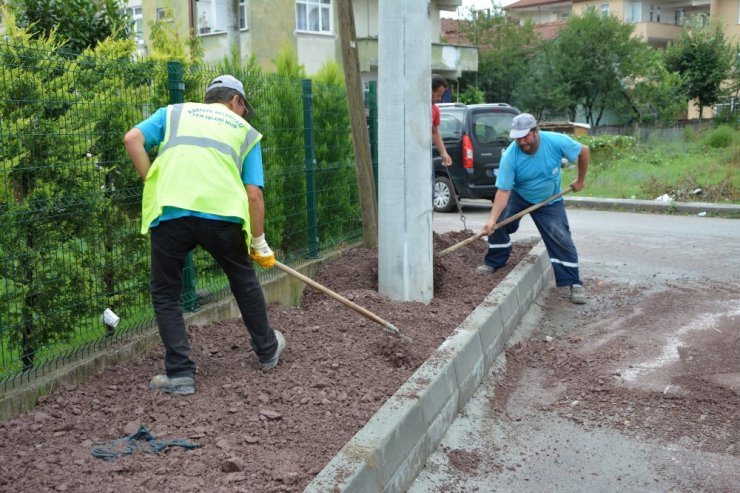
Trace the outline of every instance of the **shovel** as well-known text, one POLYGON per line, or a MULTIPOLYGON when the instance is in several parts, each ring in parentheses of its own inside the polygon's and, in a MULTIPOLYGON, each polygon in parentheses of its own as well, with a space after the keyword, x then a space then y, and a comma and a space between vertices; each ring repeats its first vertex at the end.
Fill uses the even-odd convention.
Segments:
MULTIPOLYGON (((495 224, 493 230, 499 229, 501 227, 517 220, 529 213, 566 194, 574 190, 571 185, 567 189, 525 209, 514 215, 507 218, 500 222, 495 224)), ((446 249, 439 252, 439 257, 442 257, 468 244, 485 236, 485 232, 479 232, 473 236, 462 241, 446 249)))
POLYGON ((410 342, 413 340, 409 337, 404 335, 392 324, 366 309, 356 304, 344 297, 315 281, 287 266, 278 261, 276 261, 274 266, 293 277, 314 288, 354 310, 369 319, 381 325, 385 331, 389 332, 410 342))

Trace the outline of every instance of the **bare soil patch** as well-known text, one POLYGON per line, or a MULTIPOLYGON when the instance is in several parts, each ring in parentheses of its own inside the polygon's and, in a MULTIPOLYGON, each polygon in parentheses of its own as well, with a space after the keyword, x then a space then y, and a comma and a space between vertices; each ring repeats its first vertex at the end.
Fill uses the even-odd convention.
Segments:
MULTIPOLYGON (((491 275, 476 274, 475 268, 482 260, 485 250, 482 240, 434 262, 435 299, 429 304, 390 301, 377 293, 377 256, 375 251, 357 247, 323 265, 315 280, 394 324, 400 331, 414 340, 407 344, 336 301, 307 288, 300 307, 269 306, 270 323, 285 334, 289 345, 275 371, 261 372, 248 343, 246 332, 240 319, 189 328, 194 358, 199 365, 196 395, 184 397, 149 391, 148 379, 162 371, 162 348, 133 362, 109 369, 85 384, 67 387, 40 399, 36 410, 0 423, 0 462, 3 466, 0 490, 100 492, 141 491, 202 491, 299 492, 506 275, 520 261, 527 258, 532 243, 517 243, 508 266, 491 275), (91 456, 92 448, 137 431, 143 425, 158 439, 187 439, 202 445, 193 451, 173 446, 156 455, 140 451, 108 462, 91 456)), ((438 252, 471 236, 471 231, 434 235, 434 250, 438 252)))
MULTIPOLYGON (((588 279, 590 301, 582 310, 573 310, 566 326, 548 325, 548 321, 561 318, 544 316, 542 330, 535 338, 518 343, 507 350, 506 375, 499 380, 492 404, 494 412, 505 413, 510 396, 527 373, 538 372, 542 383, 534 406, 543 411, 554 412, 586 429, 611 428, 638 439, 665 444, 677 444, 692 449, 740 457, 740 291, 739 287, 710 281, 669 283, 657 287, 588 279)), ((547 315, 562 309, 562 294, 552 291, 545 300, 543 309, 547 315)))

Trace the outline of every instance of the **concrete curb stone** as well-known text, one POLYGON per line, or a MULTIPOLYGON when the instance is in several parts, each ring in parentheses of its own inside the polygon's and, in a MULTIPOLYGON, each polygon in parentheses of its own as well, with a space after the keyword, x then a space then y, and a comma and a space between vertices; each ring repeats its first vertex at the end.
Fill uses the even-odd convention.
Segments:
POLYGON ((599 198, 568 196, 563 198, 567 206, 574 207, 593 208, 599 210, 618 210, 640 212, 679 213, 696 215, 701 214, 716 217, 740 217, 740 205, 696 202, 662 202, 654 200, 599 198))
POLYGON ((475 392, 532 302, 553 277, 549 258, 541 240, 531 249, 529 253, 440 346, 436 351, 354 436, 309 484, 304 491, 311 493, 328 492, 393 493, 406 490, 412 483, 452 422, 475 392))

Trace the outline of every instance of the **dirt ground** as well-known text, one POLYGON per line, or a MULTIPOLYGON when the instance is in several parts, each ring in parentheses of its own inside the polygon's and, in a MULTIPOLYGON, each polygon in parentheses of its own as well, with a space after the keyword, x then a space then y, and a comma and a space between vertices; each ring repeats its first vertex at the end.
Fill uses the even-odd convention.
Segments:
MULTIPOLYGON (((557 327, 543 328, 552 335, 525 340, 507 350, 507 377, 501 381, 498 395, 491 404, 496 411, 505 412, 509 392, 526 373, 540 372, 540 398, 533 404, 542 410, 554 412, 588 430, 606 427, 618 430, 625 435, 666 444, 675 443, 706 452, 740 456, 740 309, 736 304, 740 296, 740 287, 716 283, 668 283, 658 288, 593 279, 588 284, 592 302, 577 314, 572 326, 584 329, 562 331, 557 327), (676 327, 670 321, 678 319, 676 327)), ((553 313, 563 305, 554 291, 546 299, 543 309, 545 313, 553 313)))
POLYGON ((412 489, 412 493, 488 491, 484 485, 496 484, 496 491, 643 492, 703 492, 728 493, 740 491, 740 347, 740 286, 706 279, 688 279, 639 281, 610 278, 585 278, 590 301, 581 307, 571 306, 562 291, 553 289, 534 302, 535 316, 508 347, 502 364, 484 384, 473 408, 462 413, 463 421, 443 442, 412 489))
MULTIPOLYGON (((189 328, 194 358, 199 366, 196 395, 183 397, 154 392, 146 387, 151 376, 162 371, 162 348, 136 361, 107 370, 84 385, 69 386, 41 399, 35 410, 0 423, 0 491, 63 491, 88 492, 153 491, 200 491, 289 492, 300 491, 522 258, 527 258, 532 243, 518 243, 507 267, 489 276, 474 272, 485 252, 483 243, 475 243, 434 262, 435 297, 430 304, 394 302, 377 294, 377 253, 359 247, 324 265, 314 279, 388 321, 414 340, 409 344, 383 331, 381 327, 324 295, 307 288, 300 307, 269 306, 270 322, 284 333, 289 345, 275 371, 261 372, 248 344, 246 333, 240 319, 189 328), (91 452, 96 447, 136 432, 143 425, 159 440, 186 439, 201 446, 193 449, 172 446, 155 455, 142 450, 108 461, 94 457, 91 452)), ((435 252, 468 238, 472 231, 435 235, 435 252)))

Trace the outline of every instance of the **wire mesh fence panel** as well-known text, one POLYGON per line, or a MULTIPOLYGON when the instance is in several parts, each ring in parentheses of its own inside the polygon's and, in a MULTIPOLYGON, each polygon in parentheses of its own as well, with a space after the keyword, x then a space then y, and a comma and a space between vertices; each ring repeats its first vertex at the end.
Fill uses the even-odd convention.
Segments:
MULTIPOLYGON (((94 348, 131 327, 152 319, 146 301, 148 251, 146 239, 137 233, 141 185, 121 145, 122 136, 132 121, 141 118, 151 100, 150 78, 124 60, 75 57, 6 41, 0 47, 2 62, 1 95, 2 180, 0 184, 2 236, 0 247, 0 372, 7 377, 58 364, 67 356, 94 348), (99 316, 109 307, 127 321, 116 331, 104 324, 99 316)), ((156 73, 156 66, 149 66, 146 74, 156 73)))
MULTIPOLYGON (((149 237, 140 233, 142 184, 123 146, 122 137, 130 128, 170 102, 172 77, 165 63, 121 57, 96 57, 87 52, 73 57, 51 49, 40 42, 15 43, 7 40, 0 43, 0 228, 0 388, 8 388, 73 359, 154 325, 149 293, 149 237), (102 317, 108 308, 119 320, 102 317)), ((304 106, 302 81, 248 70, 233 74, 242 80, 256 115, 249 121, 263 136, 261 143, 265 176, 266 237, 279 257, 292 260, 307 257, 310 219, 308 206, 304 106)), ((316 85, 312 96, 315 168, 316 233, 321 251, 361 238, 358 194, 344 88, 316 85)), ((196 248, 193 264, 197 297, 203 302, 229 295, 227 279, 207 254, 196 248)), ((185 101, 202 101, 207 84, 219 74, 217 68, 198 65, 183 69, 181 85, 185 101)), ((263 280, 276 274, 261 271, 263 280)))

